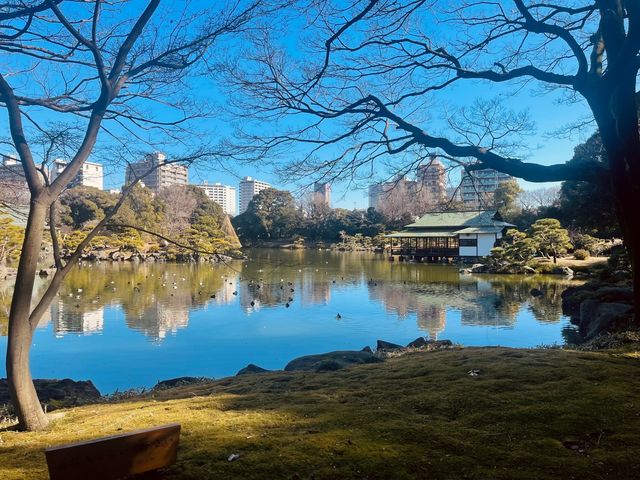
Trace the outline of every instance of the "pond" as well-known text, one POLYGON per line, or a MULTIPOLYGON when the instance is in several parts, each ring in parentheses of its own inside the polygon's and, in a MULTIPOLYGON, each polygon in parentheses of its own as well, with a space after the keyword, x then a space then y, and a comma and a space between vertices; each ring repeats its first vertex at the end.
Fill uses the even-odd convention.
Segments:
MULTIPOLYGON (((562 314, 560 293, 573 282, 555 276, 521 276, 465 275, 453 266, 390 262, 381 254, 301 250, 247 250, 250 260, 220 265, 100 263, 79 265, 69 276, 46 318, 40 323, 33 339, 32 366, 34 378, 92 379, 102 393, 153 385, 159 380, 182 376, 222 377, 232 375, 251 362, 268 369, 279 369, 296 356, 345 349, 375 348, 376 339, 405 344, 419 336, 444 339, 470 346, 498 345, 514 347, 530 347, 562 343, 562 330, 569 322, 562 314), (544 296, 534 298, 530 292, 534 287, 542 291, 544 296)), ((6 318, 0 310, 0 353, 6 352, 6 318)), ((0 290, 0 301, 6 306, 10 292, 0 290)), ((6 376, 3 361, 0 376, 6 376)))

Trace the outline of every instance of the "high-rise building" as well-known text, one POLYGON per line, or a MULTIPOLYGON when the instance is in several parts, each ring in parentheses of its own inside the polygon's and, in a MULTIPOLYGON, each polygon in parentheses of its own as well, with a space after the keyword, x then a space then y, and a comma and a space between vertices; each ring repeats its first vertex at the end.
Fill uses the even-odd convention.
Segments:
POLYGON ((423 197, 426 201, 434 205, 439 205, 445 201, 447 197, 446 186, 446 171, 444 166, 434 154, 428 163, 419 165, 417 169, 418 191, 417 193, 423 197))
POLYGON ((236 188, 229 186, 223 185, 220 183, 208 184, 206 182, 196 186, 202 189, 208 197, 222 207, 223 211, 228 215, 236 215, 237 211, 236 192, 236 188))
POLYGON ((167 163, 166 155, 160 152, 155 152, 145 156, 143 160, 128 165, 126 172, 126 178, 125 183, 129 184, 139 178, 155 195, 159 193, 161 189, 174 185, 188 185, 188 167, 175 163, 167 163))
POLYGON ((8 155, 2 155, 2 162, 0 165, 0 201, 13 205, 19 205, 23 206, 29 204, 30 196, 30 192, 27 184, 22 166, 19 160, 12 156, 8 155))
MULTIPOLYGON (((70 187, 81 186, 88 186, 103 190, 103 165, 93 162, 85 161, 82 166, 82 168, 69 185, 70 187)), ((57 158, 53 163, 50 174, 53 182, 65 169, 68 166, 69 162, 57 158)))
POLYGON ((464 174, 460 184, 459 192, 460 198, 466 209, 481 209, 486 208, 492 205, 495 192, 500 183, 513 179, 510 175, 491 169, 484 169, 482 170, 474 170, 464 174))
POLYGON ((314 200, 324 203, 326 206, 330 206, 331 202, 331 184, 324 182, 314 182, 314 200))
POLYGON ((261 191, 267 188, 271 188, 271 185, 265 182, 249 177, 244 177, 239 184, 239 214, 244 213, 247 209, 250 202, 256 194, 257 195, 261 191))

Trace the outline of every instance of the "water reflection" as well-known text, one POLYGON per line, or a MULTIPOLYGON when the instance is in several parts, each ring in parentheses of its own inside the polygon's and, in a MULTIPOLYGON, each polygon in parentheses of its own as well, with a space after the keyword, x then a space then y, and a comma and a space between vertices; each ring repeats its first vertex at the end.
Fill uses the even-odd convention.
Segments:
MULTIPOLYGON (((237 303, 246 317, 267 309, 287 309, 295 305, 309 312, 331 304, 334 294, 365 289, 369 302, 380 304, 387 313, 402 319, 414 316, 418 329, 435 340, 446 329, 448 313, 458 312, 461 326, 489 326, 505 329, 513 328, 521 311, 528 311, 538 323, 558 323, 562 318, 560 294, 570 282, 556 277, 492 276, 460 275, 455 267, 392 263, 372 254, 348 254, 332 252, 254 250, 249 261, 235 261, 227 265, 125 264, 118 263, 82 264, 70 274, 50 310, 50 318, 44 318, 39 327, 47 329, 52 322, 52 332, 59 337, 72 333, 89 335, 103 332, 107 316, 105 310, 115 308, 122 312, 127 326, 157 342, 188 328, 191 312, 237 303), (535 298, 530 294, 532 287, 541 290, 544 295, 535 298)), ((10 291, 6 288, 0 291, 0 335, 6 335, 6 316, 10 291)))

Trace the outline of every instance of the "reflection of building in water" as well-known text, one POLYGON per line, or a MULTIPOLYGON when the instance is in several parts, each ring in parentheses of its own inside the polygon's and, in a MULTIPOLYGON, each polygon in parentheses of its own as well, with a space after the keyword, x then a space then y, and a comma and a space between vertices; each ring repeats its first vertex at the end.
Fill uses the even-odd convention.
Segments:
MULTIPOLYGON (((407 285, 394 283, 369 286, 370 297, 383 303, 386 309, 402 318, 406 317, 411 314, 416 314, 417 325, 419 329, 428 333, 430 339, 437 339, 438 335, 446 326, 446 312, 449 298, 442 292, 426 292, 415 289, 407 285)), ((451 285, 435 284, 428 287, 435 287, 439 290, 452 289, 451 285)))
POLYGON ((460 312, 461 323, 465 325, 480 326, 512 327, 525 299, 520 299, 508 290, 496 292, 496 285, 488 281, 476 278, 465 278, 456 283, 452 282, 444 283, 433 282, 408 284, 388 283, 369 284, 370 298, 381 302, 389 312, 393 312, 401 318, 415 313, 418 328, 428 333, 430 338, 435 339, 446 326, 446 314, 448 310, 455 310, 460 312))
POLYGON ((179 329, 186 328, 189 322, 189 305, 170 305, 157 302, 142 313, 139 317, 135 319, 128 317, 126 321, 130 328, 140 331, 144 334, 158 340, 164 339, 168 333, 175 334, 179 329))
POLYGON ((428 305, 421 308, 417 311, 417 325, 420 330, 427 332, 430 339, 435 340, 438 338, 438 333, 444 330, 446 326, 446 307, 442 305, 428 305))
POLYGON ((299 296, 302 306, 321 305, 325 305, 329 303, 331 299, 331 283, 325 278, 318 278, 317 275, 312 272, 305 273, 299 296))
POLYGON ((216 298, 211 300, 212 302, 223 305, 233 303, 236 299, 236 295, 233 293, 236 292, 240 296, 239 274, 232 277, 231 276, 224 278, 224 282, 222 287, 215 292, 216 298))
POLYGON ((81 307, 77 307, 69 304, 65 304, 61 298, 58 301, 53 303, 51 307, 51 316, 54 332, 56 336, 62 336, 67 333, 76 333, 89 334, 102 332, 104 324, 104 307, 100 307, 89 311, 82 311, 81 307))

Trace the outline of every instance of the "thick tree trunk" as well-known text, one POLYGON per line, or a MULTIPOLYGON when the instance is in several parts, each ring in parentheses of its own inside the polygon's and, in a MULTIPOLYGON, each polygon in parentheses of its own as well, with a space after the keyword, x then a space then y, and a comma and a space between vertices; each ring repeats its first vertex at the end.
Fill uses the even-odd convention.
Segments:
POLYGON ((19 420, 20 429, 32 431, 44 429, 48 425, 48 420, 40 404, 34 387, 30 369, 30 349, 35 325, 31 325, 30 318, 31 302, 37 268, 37 263, 41 247, 48 205, 37 198, 32 201, 19 264, 16 279, 9 319, 9 331, 6 362, 7 376, 11 398, 19 420))

